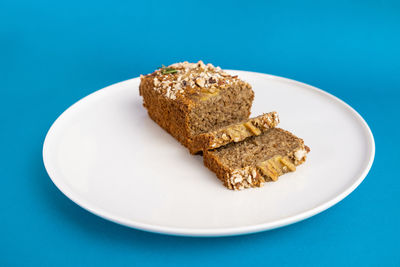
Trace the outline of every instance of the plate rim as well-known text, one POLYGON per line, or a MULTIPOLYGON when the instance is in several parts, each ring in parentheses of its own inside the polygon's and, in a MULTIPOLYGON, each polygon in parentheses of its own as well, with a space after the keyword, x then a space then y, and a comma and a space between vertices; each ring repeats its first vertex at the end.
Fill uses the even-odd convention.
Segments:
POLYGON ((280 76, 250 71, 225 69, 226 71, 238 73, 245 73, 265 76, 276 79, 282 80, 322 94, 331 99, 336 101, 354 115, 364 130, 368 139, 369 146, 368 150, 370 154, 367 165, 357 179, 348 187, 344 191, 325 202, 304 211, 270 222, 244 226, 221 228, 214 228, 204 229, 173 227, 168 226, 156 225, 134 221, 122 218, 92 204, 88 201, 75 194, 73 190, 69 190, 69 187, 62 183, 62 179, 57 179, 55 173, 51 167, 47 156, 49 148, 49 143, 55 128, 64 115, 68 113, 81 103, 104 91, 123 83, 127 83, 140 77, 136 77, 115 83, 93 92, 75 102, 60 114, 50 127, 46 134, 43 144, 42 153, 42 157, 44 165, 49 177, 56 187, 69 199, 82 208, 102 218, 115 223, 128 227, 149 232, 163 234, 178 236, 205 237, 216 237, 241 235, 255 233, 274 229, 289 225, 307 219, 324 211, 341 201, 356 189, 363 181, 371 169, 375 156, 375 141, 372 132, 370 128, 362 116, 353 108, 348 104, 339 98, 323 90, 308 84, 280 76))

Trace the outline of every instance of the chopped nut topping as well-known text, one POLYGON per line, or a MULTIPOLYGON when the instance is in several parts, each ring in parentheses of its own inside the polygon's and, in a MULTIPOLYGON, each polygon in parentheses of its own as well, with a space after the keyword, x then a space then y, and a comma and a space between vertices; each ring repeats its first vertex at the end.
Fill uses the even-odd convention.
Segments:
MULTIPOLYGON (((237 76, 232 76, 224 71, 219 67, 215 67, 211 64, 206 65, 201 61, 195 63, 183 62, 174 64, 160 68, 151 74, 153 77, 154 90, 155 90, 163 94, 170 99, 176 99, 178 95, 193 94, 205 94, 204 100, 205 100, 214 95, 218 94, 220 88, 224 88, 238 81, 237 76), (202 89, 208 89, 205 91, 202 89)), ((144 75, 140 75, 141 79, 143 79, 144 75)))
POLYGON ((307 151, 303 149, 299 149, 301 150, 298 150, 294 153, 296 160, 300 161, 307 155, 307 151))
POLYGON ((257 174, 255 169, 253 169, 251 175, 252 173, 252 177, 255 178, 256 178, 257 174))
POLYGON ((198 86, 203 87, 205 86, 205 81, 206 83, 205 79, 200 77, 201 78, 197 78, 195 81, 198 86))
POLYGON ((263 176, 257 175, 256 169, 249 167, 250 166, 240 169, 233 170, 231 174, 227 174, 227 184, 229 189, 238 190, 251 187, 261 187, 265 181, 262 177, 263 176))

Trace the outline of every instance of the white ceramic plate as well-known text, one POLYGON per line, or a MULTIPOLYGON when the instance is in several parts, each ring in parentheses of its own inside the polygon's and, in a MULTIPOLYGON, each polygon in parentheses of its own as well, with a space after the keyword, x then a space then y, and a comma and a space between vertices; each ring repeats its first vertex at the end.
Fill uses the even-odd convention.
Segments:
POLYGON ((252 116, 275 110, 279 113, 281 121, 280 127, 287 129, 305 140, 311 151, 305 164, 299 166, 296 172, 284 175, 276 182, 266 184, 263 188, 232 191, 225 188, 211 171, 203 166, 202 157, 190 155, 187 149, 182 146, 148 117, 138 93, 139 78, 133 79, 116 84, 95 92, 76 103, 63 113, 52 126, 45 139, 43 150, 44 163, 48 173, 55 185, 68 197, 83 208, 106 219, 128 226, 148 231, 178 235, 201 236, 218 236, 242 234, 271 229, 299 221, 319 213, 340 201, 355 189, 366 176, 373 162, 375 147, 371 131, 360 115, 349 106, 337 98, 317 88, 292 80, 264 74, 241 71, 230 71, 251 84, 256 94, 252 110, 252 116))

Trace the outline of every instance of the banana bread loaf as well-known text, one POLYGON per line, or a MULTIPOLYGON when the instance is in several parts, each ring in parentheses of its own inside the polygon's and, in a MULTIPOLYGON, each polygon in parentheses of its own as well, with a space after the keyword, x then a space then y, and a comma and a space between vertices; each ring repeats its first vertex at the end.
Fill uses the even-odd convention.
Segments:
POLYGON ((139 88, 139 92, 143 99, 143 105, 148 111, 149 116, 157 123, 191 151, 192 151, 193 139, 196 135, 212 131, 218 128, 243 121, 249 117, 254 94, 251 87, 248 83, 241 80, 236 76, 233 76, 210 64, 205 65, 201 60, 197 63, 190 63, 186 62, 173 64, 167 67, 163 67, 158 69, 152 73, 141 77, 141 82, 139 88))
POLYGON ((279 122, 279 118, 277 112, 271 112, 259 116, 254 118, 248 119, 239 123, 232 124, 218 129, 210 132, 200 134, 195 136, 193 140, 190 152, 194 154, 200 151, 208 150, 218 148, 229 143, 234 142, 238 142, 242 141, 248 137, 253 136, 257 136, 261 134, 268 129, 273 128, 277 126, 279 122))
POLYGON ((252 187, 261 187, 266 181, 276 181, 280 175, 291 171, 295 171, 297 166, 304 162, 307 154, 311 150, 305 146, 303 140, 295 136, 289 132, 278 128, 272 128, 257 136, 250 137, 239 143, 232 143, 214 150, 208 150, 204 151, 204 165, 214 172, 227 188, 235 190, 252 187))

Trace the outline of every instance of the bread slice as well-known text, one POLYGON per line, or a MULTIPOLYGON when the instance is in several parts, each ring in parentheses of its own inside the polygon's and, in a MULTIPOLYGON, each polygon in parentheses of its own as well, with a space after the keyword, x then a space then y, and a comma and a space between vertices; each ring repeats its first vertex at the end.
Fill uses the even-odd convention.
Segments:
POLYGON ((235 190, 252 187, 261 187, 266 181, 276 181, 280 175, 288 172, 295 171, 297 166, 304 162, 307 154, 311 150, 305 146, 303 140, 295 136, 289 132, 279 128, 271 128, 260 135, 247 138, 243 141, 238 143, 232 143, 214 150, 208 150, 204 151, 204 163, 211 171, 215 172, 217 176, 227 188, 235 190))
POLYGON ((226 126, 233 123, 241 122, 249 117, 254 94, 251 87, 247 82, 240 80, 237 76, 233 76, 210 64, 206 65, 200 61, 197 63, 190 63, 186 62, 173 64, 167 67, 163 67, 158 69, 152 73, 141 77, 141 82, 139 88, 139 92, 143 99, 143 104, 151 118, 180 142, 191 150, 194 136, 226 126))
POLYGON ((200 134, 194 137, 190 152, 194 154, 200 151, 213 149, 218 148, 229 143, 234 142, 239 142, 251 136, 257 136, 261 134, 268 129, 273 128, 277 126, 279 122, 279 118, 277 112, 271 112, 259 116, 254 118, 248 119, 239 123, 232 124, 207 133, 200 134))

